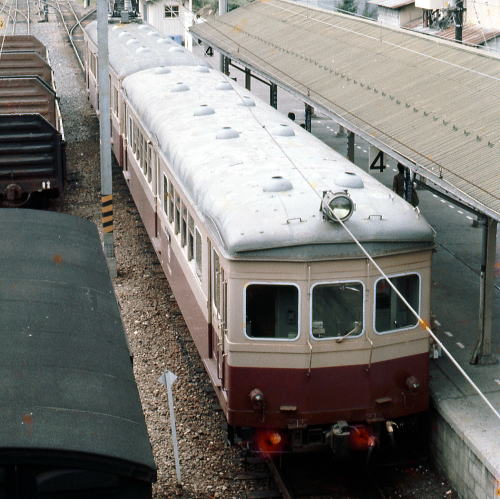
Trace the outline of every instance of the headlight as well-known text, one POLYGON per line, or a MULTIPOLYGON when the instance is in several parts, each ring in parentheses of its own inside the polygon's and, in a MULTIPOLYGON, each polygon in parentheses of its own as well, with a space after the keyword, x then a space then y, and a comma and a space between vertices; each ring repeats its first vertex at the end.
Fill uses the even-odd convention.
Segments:
POLYGON ((332 222, 338 222, 338 220, 344 222, 350 218, 355 209, 355 206, 347 191, 335 193, 328 191, 324 191, 321 206, 321 211, 323 212, 324 218, 332 222))

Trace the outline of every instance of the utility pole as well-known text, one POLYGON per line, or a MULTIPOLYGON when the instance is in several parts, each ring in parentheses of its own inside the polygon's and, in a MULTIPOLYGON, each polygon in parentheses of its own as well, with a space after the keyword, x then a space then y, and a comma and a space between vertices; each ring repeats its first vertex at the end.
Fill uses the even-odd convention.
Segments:
POLYGON ((109 272, 112 277, 116 277, 116 261, 114 252, 113 229, 113 207, 112 184, 111 155, 110 103, 109 63, 108 42, 108 2, 104 0, 97 0, 97 24, 98 46, 98 78, 100 121, 100 154, 101 176, 101 208, 104 252, 108 265, 109 272))

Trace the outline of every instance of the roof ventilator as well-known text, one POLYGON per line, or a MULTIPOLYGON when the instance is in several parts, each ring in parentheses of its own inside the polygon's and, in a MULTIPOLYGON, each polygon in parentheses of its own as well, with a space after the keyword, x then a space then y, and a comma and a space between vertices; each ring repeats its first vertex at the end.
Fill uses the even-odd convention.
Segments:
POLYGON ((173 88, 172 87, 171 92, 182 92, 187 91, 189 90, 189 86, 182 82, 177 82, 173 88))
POLYGON ((251 97, 247 96, 243 96, 241 101, 238 104, 242 106, 251 107, 255 106, 256 105, 254 100, 251 97))
POLYGON ((211 115, 215 113, 214 109, 206 104, 202 104, 194 111, 193 116, 202 116, 211 115))
POLYGON ((171 72, 172 71, 168 68, 164 66, 156 68, 155 67, 154 73, 157 74, 167 74, 171 72))
POLYGON ((283 192, 288 191, 293 189, 293 186, 290 180, 286 179, 281 176, 274 176, 264 185, 263 190, 265 192, 283 192))
POLYGON ((169 52, 184 52, 184 49, 180 46, 174 46, 169 48, 169 52))
POLYGON ((199 65, 195 67, 195 71, 197 72, 204 73, 209 73, 209 68, 207 66, 201 65, 199 65))
POLYGON ((219 90, 233 90, 233 86, 228 82, 224 81, 221 81, 216 85, 216 89, 219 90))
POLYGON ((126 43, 126 45, 131 46, 129 45, 137 44, 140 42, 135 38, 133 38, 129 40, 126 43))
POLYGON ((355 210, 355 205, 350 196, 347 190, 341 192, 323 191, 323 197, 321 203, 320 210, 323 214, 323 219, 337 224, 340 221, 344 222, 348 220, 355 210))
MULTIPOLYGON (((130 34, 129 31, 123 31, 118 34, 118 38, 121 38, 126 37, 130 34)), ((117 27, 116 25, 114 29, 118 28, 117 27)))
POLYGON ((294 136, 295 136, 295 134, 292 128, 285 124, 281 124, 271 129, 271 133, 275 136, 289 137, 294 136))
POLYGON ((355 189, 364 187, 363 181, 361 177, 355 173, 348 171, 344 171, 346 172, 342 173, 335 178, 335 184, 340 187, 351 188, 355 189))
POLYGON ((216 134, 216 139, 223 139, 221 140, 227 139, 238 138, 240 133, 230 127, 224 127, 216 134))
POLYGON ((161 44, 173 45, 173 41, 169 39, 165 38, 159 38, 156 43, 161 44))
POLYGON ((148 34, 148 36, 155 37, 161 37, 161 34, 157 32, 153 31, 150 31, 148 34))
POLYGON ((136 54, 147 53, 152 51, 148 48, 143 46, 140 47, 136 49, 136 54))

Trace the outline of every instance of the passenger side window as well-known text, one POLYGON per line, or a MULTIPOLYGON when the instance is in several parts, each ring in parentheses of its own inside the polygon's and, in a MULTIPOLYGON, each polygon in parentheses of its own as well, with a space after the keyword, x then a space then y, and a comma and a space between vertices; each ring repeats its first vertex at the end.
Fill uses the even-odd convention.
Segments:
POLYGON ((169 187, 169 214, 168 212, 169 218, 169 222, 173 224, 174 218, 174 205, 175 193, 175 189, 172 183, 173 182, 170 182, 169 187))
POLYGON ((190 214, 189 216, 188 214, 188 231, 187 235, 188 255, 188 261, 189 261, 193 260, 194 254, 194 221, 190 214))
POLYGON ((202 273, 202 240, 201 235, 197 229, 195 229, 195 262, 196 274, 201 281, 202 273))
MULTIPOLYGON (((377 333, 383 333, 401 329, 414 327, 417 323, 417 319, 403 302, 397 295, 385 279, 381 279, 376 283, 375 312, 375 328, 377 333)), ((410 274, 401 276, 391 277, 390 280, 412 307, 415 311, 419 312, 420 277, 416 274, 410 274)))
POLYGON ((165 174, 163 174, 163 203, 162 201, 163 209, 165 214, 168 215, 168 205, 169 185, 168 180, 165 174))
POLYGON ((312 318, 311 331, 315 339, 340 337, 348 335, 349 337, 358 336, 362 333, 363 327, 363 287, 361 283, 357 282, 349 282, 347 283, 327 283, 315 285, 312 290, 312 318))
POLYGON ((298 337, 299 311, 299 295, 297 286, 282 284, 251 284, 246 287, 245 293, 246 335, 251 338, 284 339, 294 339, 298 337))
POLYGON ((221 270, 219 257, 217 253, 213 250, 213 300, 215 308, 220 312, 220 300, 221 296, 220 292, 221 274, 221 270))

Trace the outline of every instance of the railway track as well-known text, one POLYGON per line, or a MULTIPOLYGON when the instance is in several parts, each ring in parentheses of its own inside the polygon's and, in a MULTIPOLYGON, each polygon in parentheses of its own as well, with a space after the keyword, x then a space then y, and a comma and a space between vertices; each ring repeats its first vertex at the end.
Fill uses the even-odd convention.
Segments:
POLYGON ((29 0, 11 0, 0 4, 0 35, 29 35, 30 31, 31 13, 29 0))

